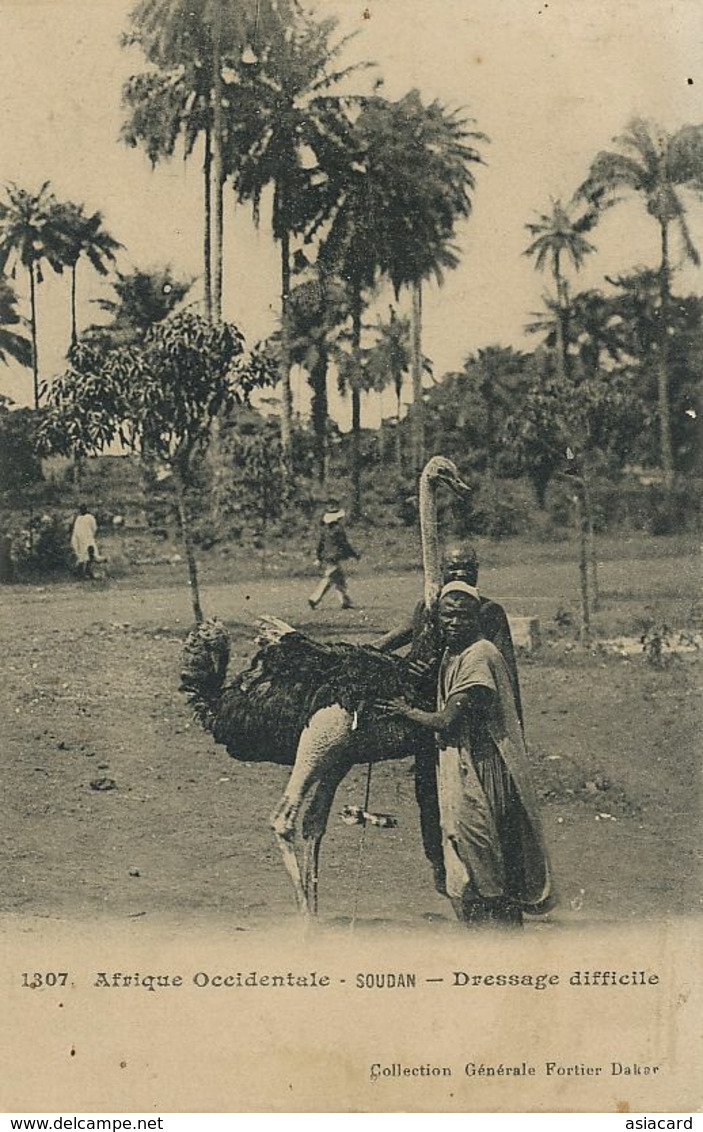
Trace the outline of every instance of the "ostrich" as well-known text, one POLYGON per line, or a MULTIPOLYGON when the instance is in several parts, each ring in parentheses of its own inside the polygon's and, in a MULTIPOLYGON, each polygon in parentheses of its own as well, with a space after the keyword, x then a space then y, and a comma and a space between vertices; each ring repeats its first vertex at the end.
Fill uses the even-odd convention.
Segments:
MULTIPOLYGON (((264 642, 244 672, 226 680, 230 653, 228 633, 219 621, 206 621, 191 632, 184 647, 181 687, 201 724, 234 758, 244 761, 266 761, 292 767, 291 776, 270 822, 292 883, 300 912, 316 914, 320 849, 336 790, 352 766, 412 756, 421 757, 433 740, 429 732, 406 720, 374 712, 372 706, 382 690, 384 697, 403 694, 430 707, 433 688, 411 665, 437 659, 437 641, 430 616, 407 659, 384 654, 369 646, 314 642, 280 620, 265 619, 264 642), (298 830, 303 838, 302 869, 295 849, 298 830)), ((436 493, 442 483, 462 497, 470 492, 450 460, 436 455, 427 464, 420 478, 419 503, 426 612, 434 609, 441 585, 436 493)))

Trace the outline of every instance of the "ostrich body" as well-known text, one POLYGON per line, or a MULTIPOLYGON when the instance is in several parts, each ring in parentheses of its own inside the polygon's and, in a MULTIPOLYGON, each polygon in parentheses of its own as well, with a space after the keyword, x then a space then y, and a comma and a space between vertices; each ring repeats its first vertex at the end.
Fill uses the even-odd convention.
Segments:
MULTIPOLYGON (((266 622, 264 632, 267 643, 257 651, 248 668, 228 681, 229 641, 225 628, 217 621, 203 623, 190 634, 184 650, 181 686, 201 723, 232 757, 244 761, 265 761, 292 766, 291 776, 271 822, 301 913, 316 913, 319 852, 336 790, 353 765, 425 755, 435 746, 431 733, 406 719, 374 713, 372 706, 377 699, 403 695, 419 705, 432 707, 438 647, 433 619, 428 615, 407 659, 385 654, 371 647, 342 643, 320 644, 273 618, 266 622), (413 674, 411 663, 431 663, 430 675, 422 679, 413 674), (296 852, 298 830, 303 842, 302 871, 296 852)), ((420 480, 420 517, 425 583, 425 606, 428 613, 435 605, 442 582, 438 541, 436 491, 442 482, 461 495, 470 490, 460 480, 453 462, 436 456, 425 467, 420 480)))

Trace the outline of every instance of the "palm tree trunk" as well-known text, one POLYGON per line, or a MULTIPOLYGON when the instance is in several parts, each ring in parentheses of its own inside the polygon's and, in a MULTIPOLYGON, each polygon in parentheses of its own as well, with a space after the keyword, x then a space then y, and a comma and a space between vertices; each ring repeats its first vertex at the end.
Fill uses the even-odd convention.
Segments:
POLYGON ((421 472, 425 462, 424 455, 425 444, 424 431, 424 404, 422 397, 422 288, 420 280, 413 285, 412 294, 412 348, 411 369, 413 392, 412 432, 413 446, 413 466, 417 475, 421 472))
POLYGON ((186 502, 184 481, 180 469, 174 466, 173 471, 179 521, 188 567, 192 606, 196 625, 200 624, 204 619, 200 600, 197 567, 191 535, 186 502))
POLYGON ((674 465, 671 434, 668 353, 668 319, 670 304, 670 275, 668 233, 668 223, 660 220, 661 238, 660 300, 659 353, 657 375, 661 465, 666 489, 671 489, 674 478, 674 465))
POLYGON ((385 465, 387 456, 387 433, 384 427, 383 408, 383 394, 382 390, 377 390, 377 399, 379 415, 378 446, 379 458, 382 465, 385 465))
POLYGON ((397 469, 401 475, 404 469, 403 456, 402 434, 400 424, 400 420, 402 405, 402 383, 396 383, 396 409, 397 421, 395 438, 396 442, 395 447, 397 469))
POLYGON ((291 270, 290 265, 290 235, 286 225, 281 238, 281 365, 282 399, 281 436, 284 466, 288 475, 292 469, 292 427, 293 405, 291 382, 290 315, 289 305, 291 270))
POLYGON ((558 252, 555 256, 553 270, 557 299, 556 346, 557 373, 561 381, 565 380, 567 372, 566 340, 564 323, 565 319, 564 282, 561 274, 558 252))
POLYGON ((576 515, 579 543, 579 567, 581 610, 581 627, 580 632, 581 640, 585 642, 590 639, 591 631, 588 572, 588 523, 586 502, 582 482, 576 486, 576 515))
POLYGON ((212 140, 214 192, 214 253, 212 291, 212 316, 215 322, 220 322, 222 317, 223 247, 223 205, 224 183, 222 92, 221 57, 222 21, 221 0, 215 3, 212 31, 213 39, 213 63, 212 86, 213 114, 213 135, 212 140))
POLYGON ((203 248, 204 292, 204 301, 205 315, 208 321, 212 321, 213 308, 212 299, 212 133, 211 128, 208 124, 205 131, 205 147, 203 168, 204 186, 204 215, 203 248))
POLYGON ((350 452, 351 458, 350 476, 352 489, 351 517, 356 520, 360 517, 362 508, 361 489, 361 396, 359 385, 361 374, 361 337, 362 315, 362 291, 360 281, 354 280, 352 287, 352 350, 354 362, 354 375, 351 393, 352 419, 351 444, 350 452))
POLYGON ((600 597, 599 593, 598 566, 595 537, 592 498, 590 487, 590 476, 584 472, 583 477, 583 493, 584 515, 586 526, 585 532, 590 573, 590 608, 593 613, 598 610, 600 597))
POLYGON ((29 266, 30 296, 30 321, 32 352, 33 387, 34 397, 34 405, 35 409, 39 409, 39 382, 38 359, 37 332, 36 291, 35 266, 34 262, 30 262, 29 266))
POLYGON ((76 302, 76 288, 77 262, 71 266, 71 344, 75 347, 77 343, 77 325, 76 302))
POLYGON ((328 361, 326 349, 320 347, 317 359, 311 370, 310 378, 313 392, 312 401, 312 416, 314 440, 316 473, 319 484, 324 484, 326 478, 327 446, 326 440, 328 412, 327 383, 327 371, 328 361))

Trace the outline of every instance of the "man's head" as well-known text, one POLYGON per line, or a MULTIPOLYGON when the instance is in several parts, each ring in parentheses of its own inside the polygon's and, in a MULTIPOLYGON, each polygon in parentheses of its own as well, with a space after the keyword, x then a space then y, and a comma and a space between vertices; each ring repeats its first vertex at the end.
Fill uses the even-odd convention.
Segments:
POLYGON ((474 547, 468 543, 463 544, 457 544, 448 548, 445 558, 443 570, 443 583, 457 580, 463 581, 474 587, 477 583, 479 567, 477 554, 474 547))
POLYGON ((81 503, 79 507, 79 511, 81 515, 83 515, 87 514, 88 509, 86 504, 85 503, 81 503))
POLYGON ((461 581, 446 584, 440 594, 439 609, 439 625, 448 648, 453 652, 461 651, 476 638, 479 626, 480 603, 478 593, 474 587, 461 581))

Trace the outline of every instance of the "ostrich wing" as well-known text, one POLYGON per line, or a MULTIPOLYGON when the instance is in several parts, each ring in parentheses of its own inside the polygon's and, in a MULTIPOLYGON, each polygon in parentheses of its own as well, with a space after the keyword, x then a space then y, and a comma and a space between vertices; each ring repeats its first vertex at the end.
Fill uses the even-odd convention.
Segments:
POLYGON ((404 686, 404 664, 396 658, 384 655, 370 648, 348 644, 319 644, 296 632, 284 634, 277 643, 268 645, 258 651, 247 668, 228 682, 224 687, 212 725, 212 732, 216 741, 226 746, 231 756, 244 761, 266 761, 293 766, 301 732, 314 711, 336 703, 351 713, 361 712, 381 696, 400 694, 404 686))

